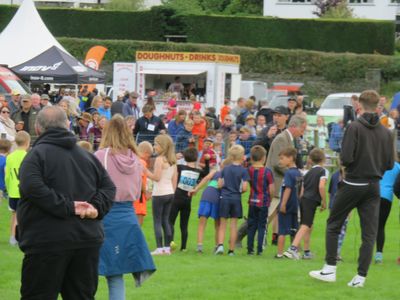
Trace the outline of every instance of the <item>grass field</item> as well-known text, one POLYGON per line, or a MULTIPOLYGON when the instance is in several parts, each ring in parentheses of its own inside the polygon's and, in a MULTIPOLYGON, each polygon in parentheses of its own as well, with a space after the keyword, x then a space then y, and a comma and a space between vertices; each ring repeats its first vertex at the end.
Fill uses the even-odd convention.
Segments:
MULTIPOLYGON (((342 254, 344 261, 338 267, 337 282, 329 284, 315 281, 308 276, 309 270, 318 269, 323 265, 324 249, 324 236, 325 222, 328 212, 318 213, 312 240, 312 250, 316 256, 312 261, 277 260, 272 257, 276 254, 276 247, 268 246, 263 255, 250 257, 246 255, 245 249, 238 250, 235 257, 213 255, 213 225, 207 228, 204 254, 200 255, 195 252, 197 223, 196 213, 199 199, 193 201, 190 223, 188 253, 175 253, 170 256, 155 257, 157 272, 140 288, 136 288, 130 275, 125 276, 127 299, 320 299, 349 299, 353 300, 382 299, 387 300, 400 298, 398 283, 400 276, 400 267, 395 263, 400 251, 399 205, 396 199, 386 229, 387 235, 384 256, 384 263, 380 265, 371 265, 370 272, 364 289, 350 289, 346 284, 355 275, 357 266, 356 260, 360 243, 360 229, 357 216, 354 212, 350 222, 342 254)), ((8 246, 10 213, 4 200, 0 206, 0 300, 10 300, 19 299, 20 275, 22 254, 18 248, 8 246)), ((155 248, 155 244, 151 216, 145 218, 144 231, 151 250, 155 248)), ((101 277, 96 299, 107 299, 107 288, 105 279, 101 277)), ((175 240, 179 245, 179 231, 177 223, 175 240)))

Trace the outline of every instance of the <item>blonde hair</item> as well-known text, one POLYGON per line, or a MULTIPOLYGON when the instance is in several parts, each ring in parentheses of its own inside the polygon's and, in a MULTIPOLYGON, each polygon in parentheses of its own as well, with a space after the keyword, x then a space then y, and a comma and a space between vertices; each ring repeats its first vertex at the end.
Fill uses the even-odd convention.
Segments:
POLYGON ((78 141, 77 144, 78 146, 91 153, 93 152, 93 148, 92 144, 87 141, 78 141))
POLYGON ((98 95, 94 97, 91 104, 91 107, 96 108, 100 107, 103 102, 103 98, 99 95, 98 95), (94 105, 99 105, 97 106, 94 105))
POLYGON ((108 148, 108 147, 112 148, 113 153, 124 151, 128 149, 132 151, 136 154, 138 153, 137 146, 134 140, 132 133, 128 127, 124 119, 121 115, 118 114, 113 116, 109 122, 108 122, 103 130, 102 137, 100 144, 99 149, 108 148))
POLYGON ((185 119, 184 125, 194 125, 194 124, 193 120, 189 119, 187 119, 186 121, 185 119))
POLYGON ((162 151, 158 154, 164 156, 166 156, 165 157, 167 161, 170 165, 174 165, 176 164, 176 160, 175 147, 173 142, 170 136, 165 134, 161 134, 156 137, 154 142, 158 144, 160 146, 161 150, 162 151))
POLYGON ((153 147, 150 142, 146 141, 141 142, 138 146, 138 152, 141 153, 147 153, 152 154, 153 152, 153 147))
POLYGON ((240 145, 233 145, 228 151, 228 159, 230 159, 233 161, 242 161, 245 153, 244 148, 240 145))
POLYGON ((29 134, 25 131, 18 131, 15 137, 15 142, 19 147, 27 145, 29 145, 31 138, 29 134))

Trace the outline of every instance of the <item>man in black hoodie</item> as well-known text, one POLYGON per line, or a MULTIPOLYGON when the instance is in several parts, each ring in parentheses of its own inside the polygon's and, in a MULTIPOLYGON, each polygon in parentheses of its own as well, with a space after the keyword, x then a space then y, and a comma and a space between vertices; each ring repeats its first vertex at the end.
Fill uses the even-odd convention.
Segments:
POLYGON ((360 219, 362 242, 359 252, 358 267, 358 273, 347 285, 351 287, 363 287, 371 260, 377 233, 380 202, 380 195, 379 182, 385 171, 393 168, 394 162, 393 139, 389 131, 380 124, 379 118, 375 112, 380 96, 374 91, 369 90, 362 93, 359 98, 360 110, 360 117, 349 125, 343 138, 340 158, 345 171, 344 179, 339 185, 336 199, 327 222, 326 237, 326 263, 322 270, 309 272, 311 277, 328 282, 336 282, 336 264, 339 233, 346 218, 353 208, 357 208, 360 219))
POLYGON ((22 163, 20 170, 20 186, 21 198, 17 212, 18 220, 18 239, 20 248, 25 253, 22 269, 21 299, 56 299, 60 292, 63 299, 94 299, 97 288, 99 250, 104 238, 101 220, 110 209, 115 195, 115 187, 101 163, 91 154, 76 145, 76 138, 68 130, 67 116, 59 107, 45 107, 38 115, 35 126, 38 138, 22 163))

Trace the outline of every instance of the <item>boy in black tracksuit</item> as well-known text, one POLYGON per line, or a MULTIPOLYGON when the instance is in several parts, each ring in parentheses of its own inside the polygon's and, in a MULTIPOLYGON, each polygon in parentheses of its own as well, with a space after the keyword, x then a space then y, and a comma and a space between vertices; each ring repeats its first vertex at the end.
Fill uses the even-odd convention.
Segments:
POLYGON ((375 112, 380 96, 374 91, 364 91, 360 96, 361 113, 360 117, 349 125, 345 133, 342 144, 342 149, 340 157, 342 164, 345 168, 344 180, 339 184, 336 199, 327 222, 326 239, 326 264, 322 270, 310 272, 310 276, 323 281, 332 282, 336 281, 336 265, 338 238, 341 228, 348 214, 353 208, 357 208, 360 218, 362 241, 359 254, 358 274, 349 282, 348 287, 363 287, 372 257, 374 244, 377 234, 380 199, 379 182, 385 171, 393 168, 394 161, 393 140, 389 131, 380 124, 379 118, 375 112))
MULTIPOLYGON (((202 170, 196 167, 196 162, 199 154, 195 148, 188 148, 182 153, 187 164, 188 165, 178 165, 178 182, 171 208, 169 219, 172 230, 172 237, 174 240, 174 225, 179 212, 180 214, 181 244, 181 251, 185 251, 188 237, 188 224, 191 211, 191 206, 192 192, 199 181, 209 173, 209 156, 205 160, 205 168, 202 170)), ((173 245, 176 243, 172 242, 170 243, 173 245)))

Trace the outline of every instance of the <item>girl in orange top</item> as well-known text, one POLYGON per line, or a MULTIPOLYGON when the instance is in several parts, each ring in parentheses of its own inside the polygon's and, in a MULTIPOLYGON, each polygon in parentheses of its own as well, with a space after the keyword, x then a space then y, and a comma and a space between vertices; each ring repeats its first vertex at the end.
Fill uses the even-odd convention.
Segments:
POLYGON ((198 151, 201 151, 203 148, 203 141, 206 136, 207 136, 206 131, 207 130, 206 126, 206 122, 202 117, 200 112, 198 111, 193 111, 193 118, 194 126, 193 124, 192 134, 198 142, 198 151))
POLYGON ((144 220, 144 216, 146 216, 147 212, 147 203, 146 205, 147 197, 147 181, 146 170, 148 166, 148 162, 153 152, 153 148, 151 144, 146 141, 142 141, 138 146, 138 152, 141 162, 144 166, 142 176, 142 191, 140 199, 133 202, 134 209, 138 219, 138 223, 142 226, 144 220))
POLYGON ((225 99, 224 102, 224 106, 221 108, 220 113, 220 118, 221 122, 223 122, 225 118, 225 116, 229 114, 231 110, 230 106, 229 105, 230 101, 229 99, 225 99))

